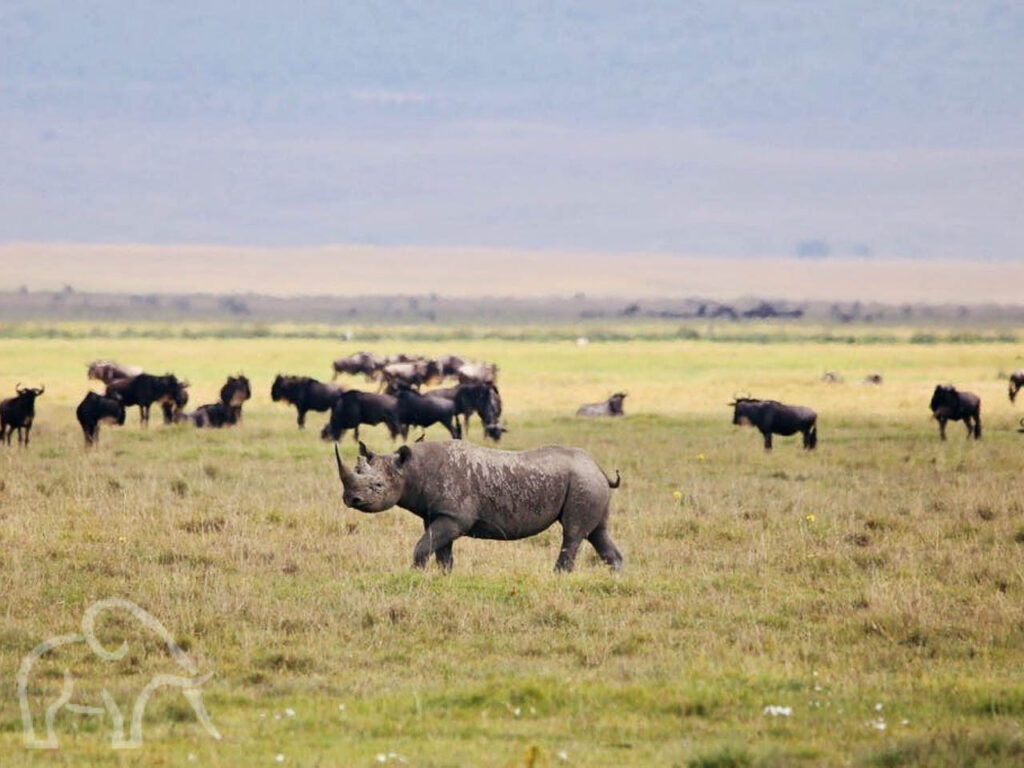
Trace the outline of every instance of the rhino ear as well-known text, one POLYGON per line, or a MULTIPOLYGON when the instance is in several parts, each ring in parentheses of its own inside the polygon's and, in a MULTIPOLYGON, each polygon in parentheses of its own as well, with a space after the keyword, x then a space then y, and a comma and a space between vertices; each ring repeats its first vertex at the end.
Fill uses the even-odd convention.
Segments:
POLYGON ((372 459, 374 455, 366 446, 362 441, 359 441, 359 454, 364 457, 368 460, 372 459))
POLYGON ((400 467, 406 463, 412 456, 412 451, 408 446, 404 445, 398 449, 396 456, 396 465, 400 467))

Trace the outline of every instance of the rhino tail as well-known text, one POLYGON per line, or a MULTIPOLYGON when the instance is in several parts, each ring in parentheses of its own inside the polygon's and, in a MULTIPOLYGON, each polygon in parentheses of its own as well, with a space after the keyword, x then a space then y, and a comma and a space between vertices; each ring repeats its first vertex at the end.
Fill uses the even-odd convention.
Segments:
POLYGON ((614 482, 606 477, 607 482, 608 481, 609 488, 614 489, 618 488, 621 484, 621 477, 620 473, 618 469, 615 470, 615 478, 614 482))

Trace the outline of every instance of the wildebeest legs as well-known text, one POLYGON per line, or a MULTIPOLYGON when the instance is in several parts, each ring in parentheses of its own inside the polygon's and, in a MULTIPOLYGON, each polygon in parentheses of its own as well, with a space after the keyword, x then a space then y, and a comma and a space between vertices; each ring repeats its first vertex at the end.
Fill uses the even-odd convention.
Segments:
POLYGON ((947 419, 939 417, 941 418, 938 418, 940 435, 940 440, 946 440, 946 427, 947 419))
POLYGON ((769 451, 772 450, 772 434, 769 430, 762 433, 764 438, 764 448, 769 451))

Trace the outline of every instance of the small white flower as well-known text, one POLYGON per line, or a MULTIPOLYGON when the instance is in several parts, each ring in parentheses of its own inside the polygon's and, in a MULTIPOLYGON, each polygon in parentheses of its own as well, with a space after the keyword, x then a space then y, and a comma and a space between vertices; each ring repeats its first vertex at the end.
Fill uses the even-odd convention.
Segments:
POLYGON ((339 704, 338 706, 338 710, 342 712, 344 712, 346 709, 346 705, 344 704, 339 704))
POLYGON ((557 758, 562 762, 568 762, 568 753, 564 750, 559 750, 556 754, 557 758))
POLYGON ((880 731, 885 731, 887 727, 886 721, 882 718, 877 718, 876 720, 870 721, 866 724, 873 728, 880 731))
POLYGON ((282 763, 284 762, 285 758, 283 754, 277 754, 275 758, 275 762, 282 763))
POLYGON ((764 706, 763 714, 775 717, 779 716, 788 717, 792 715, 792 708, 788 706, 772 705, 764 706))
POLYGON ((286 708, 284 711, 285 716, 291 718, 289 717, 294 717, 296 714, 295 710, 291 708, 286 708))
POLYGON ((376 756, 376 762, 381 763, 385 763, 387 760, 387 755, 383 753, 378 753, 376 756))
POLYGON ((516 707, 513 709, 513 713, 515 717, 520 717, 521 713, 521 709, 520 707, 516 707))
POLYGON ((276 721, 280 721, 281 719, 281 715, 275 713, 274 716, 274 720, 276 721))
POLYGON ((905 726, 909 725, 909 720, 904 718, 905 719, 901 719, 900 724, 901 726, 905 726))
POLYGON ((875 704, 875 711, 879 711, 878 712, 882 711, 883 707, 882 703, 880 702, 879 702, 875 704))
POLYGON ((194 762, 198 759, 194 753, 189 753, 187 756, 187 760, 190 762, 194 762))

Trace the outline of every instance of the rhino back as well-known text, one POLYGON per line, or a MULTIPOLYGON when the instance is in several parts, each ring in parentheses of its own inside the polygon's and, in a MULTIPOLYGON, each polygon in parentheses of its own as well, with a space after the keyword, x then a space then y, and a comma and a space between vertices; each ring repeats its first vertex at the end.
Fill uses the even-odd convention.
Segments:
POLYGON ((602 499, 605 507, 610 494, 606 477, 589 456, 578 449, 550 446, 522 452, 502 451, 460 441, 414 444, 412 456, 406 466, 406 492, 400 505, 426 518, 443 513, 459 520, 469 535, 478 538, 516 539, 540 533, 558 520, 571 488, 576 488, 602 499))

